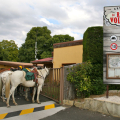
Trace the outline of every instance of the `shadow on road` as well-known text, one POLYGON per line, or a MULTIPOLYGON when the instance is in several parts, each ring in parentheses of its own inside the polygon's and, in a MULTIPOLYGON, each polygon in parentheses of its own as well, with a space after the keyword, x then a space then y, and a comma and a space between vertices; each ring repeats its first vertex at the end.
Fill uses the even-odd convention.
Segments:
MULTIPOLYGON (((28 104, 32 104, 30 103, 35 104, 33 103, 32 102, 32 97, 29 95, 28 99, 29 97, 29 101, 26 101, 24 96, 16 95, 15 94, 15 99, 18 105, 28 104)), ((40 97, 40 102, 52 101, 52 100, 41 95, 40 95, 39 99, 40 97)), ((5 102, 4 103, 0 97, 0 107, 2 107, 7 106, 5 102)), ((13 104, 12 97, 11 95, 10 101, 9 105, 10 103, 10 106, 16 106, 13 104)))

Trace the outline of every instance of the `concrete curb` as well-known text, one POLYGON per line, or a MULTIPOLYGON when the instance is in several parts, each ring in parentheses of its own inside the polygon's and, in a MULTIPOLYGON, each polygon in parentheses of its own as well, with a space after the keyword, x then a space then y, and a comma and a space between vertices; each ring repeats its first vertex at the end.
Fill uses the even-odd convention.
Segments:
POLYGON ((46 110, 51 109, 58 107, 60 107, 60 105, 52 104, 47 105, 38 107, 35 107, 27 109, 20 110, 11 112, 5 113, 0 114, 0 119, 11 118, 9 117, 19 116, 32 113, 34 112, 46 110))
POLYGON ((110 115, 116 117, 120 117, 120 104, 112 102, 110 102, 99 100, 94 99, 90 98, 86 98, 85 97, 84 102, 76 102, 75 100, 75 102, 71 100, 63 100, 63 103, 66 105, 71 105, 72 107, 73 104, 77 107, 84 109, 88 109, 94 111, 101 112, 99 113, 110 115))

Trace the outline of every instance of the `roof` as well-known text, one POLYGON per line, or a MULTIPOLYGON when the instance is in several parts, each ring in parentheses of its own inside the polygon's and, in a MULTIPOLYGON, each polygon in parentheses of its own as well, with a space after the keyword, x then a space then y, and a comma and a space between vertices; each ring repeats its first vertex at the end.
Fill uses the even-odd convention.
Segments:
POLYGON ((34 64, 35 63, 42 63, 40 64, 48 63, 52 63, 53 58, 51 56, 50 58, 46 58, 33 61, 30 62, 34 64))
POLYGON ((76 41, 71 41, 67 42, 57 43, 53 44, 53 47, 56 48, 63 47, 72 46, 79 45, 83 45, 83 40, 74 40, 76 41))
MULTIPOLYGON (((31 63, 18 62, 6 61, 0 61, 0 65, 4 65, 16 67, 21 66, 19 65, 26 67, 33 67, 33 64, 31 63)), ((40 66, 44 66, 41 64, 37 65, 40 66)))

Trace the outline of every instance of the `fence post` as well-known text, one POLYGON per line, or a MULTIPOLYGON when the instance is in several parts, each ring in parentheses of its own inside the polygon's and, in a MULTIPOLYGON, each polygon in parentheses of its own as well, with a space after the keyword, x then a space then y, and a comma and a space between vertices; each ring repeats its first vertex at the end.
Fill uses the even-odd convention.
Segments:
POLYGON ((63 104, 63 96, 64 92, 63 94, 64 89, 63 91, 64 85, 64 69, 65 68, 61 67, 60 72, 60 99, 59 103, 62 104, 63 104))

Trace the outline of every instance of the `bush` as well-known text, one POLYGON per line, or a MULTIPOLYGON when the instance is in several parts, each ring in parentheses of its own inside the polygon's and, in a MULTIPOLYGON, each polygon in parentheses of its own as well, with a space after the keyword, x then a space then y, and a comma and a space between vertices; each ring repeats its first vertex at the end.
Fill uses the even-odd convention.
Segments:
POLYGON ((103 64, 103 27, 99 26, 94 26, 96 27, 89 27, 85 32, 83 38, 83 62, 87 62, 85 61, 90 60, 92 64, 103 64))
POLYGON ((103 79, 102 79, 99 77, 95 78, 97 79, 93 79, 91 83, 92 83, 91 94, 98 95, 103 94, 106 89, 106 85, 104 84, 103 83, 103 79))
POLYGON ((75 89, 75 92, 76 96, 81 97, 86 97, 90 96, 91 87, 91 83, 90 76, 89 76, 91 73, 92 64, 90 62, 87 62, 80 64, 72 67, 72 68, 69 69, 69 74, 67 76, 67 80, 73 84, 75 89))
POLYGON ((109 85, 109 90, 120 90, 120 85, 118 84, 115 85, 114 83, 113 85, 109 85))
POLYGON ((84 62, 89 60, 90 61, 91 61, 92 66, 93 66, 91 71, 92 71, 90 75, 90 78, 92 86, 91 94, 102 94, 105 90, 105 85, 103 83, 103 27, 99 26, 94 26, 96 27, 89 27, 85 32, 83 38, 83 60, 84 62))

